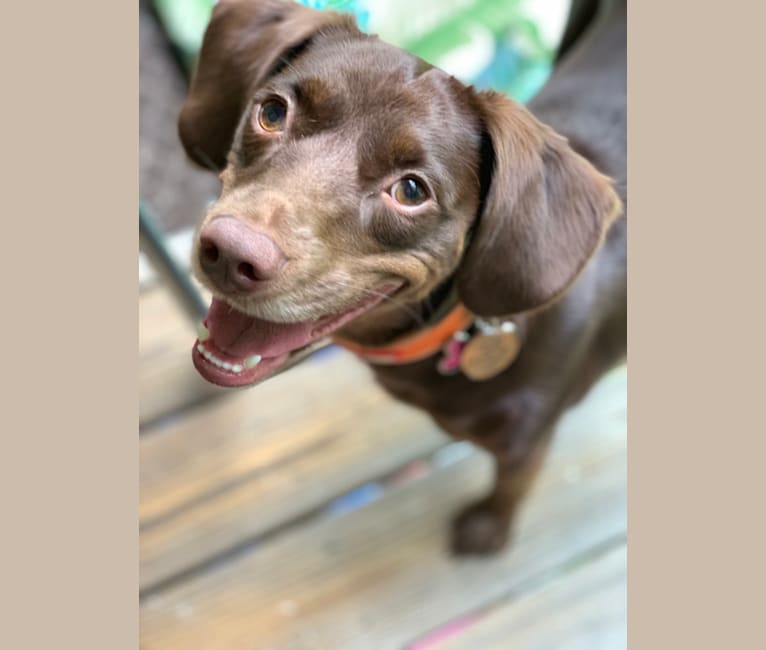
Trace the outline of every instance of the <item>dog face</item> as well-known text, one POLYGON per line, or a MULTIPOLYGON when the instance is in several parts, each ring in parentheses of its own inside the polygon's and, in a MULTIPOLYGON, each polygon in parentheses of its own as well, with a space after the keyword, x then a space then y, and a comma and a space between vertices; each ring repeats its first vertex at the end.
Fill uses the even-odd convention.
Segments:
POLYGON ((238 309, 269 321, 288 322, 310 320, 345 311, 370 297, 369 291, 396 292, 399 299, 411 302, 424 298, 438 281, 454 269, 463 247, 463 238, 476 213, 479 193, 478 169, 479 129, 476 118, 454 97, 457 87, 444 72, 426 66, 414 57, 353 32, 318 34, 303 54, 258 85, 242 114, 223 175, 221 197, 210 209, 202 225, 201 247, 207 226, 229 214, 272 239, 281 252, 281 269, 254 291, 239 290, 205 261, 204 249, 195 254, 199 278, 238 309))
POLYGON ((454 272, 462 300, 479 314, 503 314, 544 304, 564 290, 596 248, 618 203, 609 182, 520 106, 495 93, 478 93, 415 57, 358 31, 348 17, 276 0, 257 2, 219 2, 205 37, 197 71, 180 119, 180 135, 190 155, 198 162, 221 169, 222 191, 201 224, 193 258, 196 275, 215 295, 203 334, 194 351, 195 365, 208 380, 231 387, 261 381, 312 342, 359 319, 377 319, 423 299, 454 272))

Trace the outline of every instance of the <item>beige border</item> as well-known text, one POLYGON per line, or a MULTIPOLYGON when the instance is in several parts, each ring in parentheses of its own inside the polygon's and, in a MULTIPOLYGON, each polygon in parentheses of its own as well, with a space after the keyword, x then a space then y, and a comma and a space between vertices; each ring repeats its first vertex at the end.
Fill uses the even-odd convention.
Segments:
MULTIPOLYGON (((13 175, 4 192, 5 333, 5 374, 3 500, 5 613, 0 642, 5 648, 137 648, 137 434, 136 384, 137 8, 129 3, 14 4, 5 44, 4 160, 13 175), (42 350, 30 364, 28 348, 42 350)), ((763 338, 746 309, 763 288, 745 286, 744 278, 762 279, 750 260, 762 260, 761 238, 731 232, 762 217, 763 201, 746 196, 761 189, 763 164, 752 127, 763 122, 756 103, 742 100, 761 76, 756 49, 764 20, 744 15, 744 6, 689 4, 630 2, 630 103, 629 150, 631 199, 630 280, 630 634, 631 648, 753 648, 761 645, 762 561, 764 537, 743 522, 762 523, 762 491, 752 477, 763 477, 763 452, 742 444, 762 430, 762 417, 752 411, 762 403, 760 367, 751 350, 763 338), (722 166, 737 172, 736 185, 722 187, 722 166)))
POLYGON ((73 3, 16 3, 5 8, 3 19, 3 159, 5 166, 3 193, 3 363, 4 375, 2 441, 2 582, 4 595, 0 648, 134 649, 138 647, 137 414, 137 296, 138 7, 131 3, 73 3))
POLYGON ((631 649, 745 649, 764 647, 763 614, 763 496, 763 413, 746 413, 762 406, 763 369, 753 352, 764 338, 749 310, 755 296, 763 296, 763 273, 753 262, 763 260, 763 238, 744 232, 754 222, 763 229, 763 103, 750 100, 754 88, 762 94, 762 34, 764 13, 758 4, 651 3, 629 1, 629 166, 630 176, 629 299, 629 636, 631 649))

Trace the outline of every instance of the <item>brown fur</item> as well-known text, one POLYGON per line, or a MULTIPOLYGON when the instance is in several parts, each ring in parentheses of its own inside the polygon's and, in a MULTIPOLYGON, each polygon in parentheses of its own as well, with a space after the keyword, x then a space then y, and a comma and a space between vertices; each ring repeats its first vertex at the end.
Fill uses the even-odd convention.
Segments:
POLYGON ((457 518, 452 547, 460 553, 491 552, 503 547, 517 506, 542 459, 556 420, 603 372, 624 357, 625 341, 625 73, 624 6, 610 11, 567 52, 548 84, 528 109, 495 92, 476 92, 413 56, 358 31, 346 16, 309 10, 285 0, 224 0, 216 6, 179 127, 186 150, 196 161, 222 169, 222 193, 202 224, 224 213, 248 221, 273 239, 289 260, 278 277, 255 296, 223 295, 196 264, 200 280, 240 310, 268 320, 290 322, 341 312, 386 280, 404 280, 406 286, 393 298, 355 320, 341 333, 361 343, 381 343, 417 328, 444 282, 453 282, 462 301, 478 315, 514 315, 524 339, 523 350, 512 367, 487 383, 438 375, 433 359, 403 366, 373 368, 380 383, 396 397, 427 410, 446 431, 490 449, 498 461, 498 481, 492 494, 457 518), (433 199, 413 212, 396 208, 386 191, 396 180, 413 172, 425 180, 433 199), (254 122, 258 104, 276 95, 288 103, 287 126, 283 134, 264 134, 254 122))

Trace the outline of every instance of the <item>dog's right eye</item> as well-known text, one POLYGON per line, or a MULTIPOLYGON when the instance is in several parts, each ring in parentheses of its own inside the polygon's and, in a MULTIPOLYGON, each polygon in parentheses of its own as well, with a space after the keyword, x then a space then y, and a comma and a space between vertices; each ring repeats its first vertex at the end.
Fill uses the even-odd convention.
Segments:
POLYGON ((396 182, 392 187, 390 191, 391 196, 401 205, 409 207, 415 207, 425 202, 428 198, 428 192, 422 183, 417 179, 410 177, 406 177, 396 182))
POLYGON ((258 113, 258 124, 263 130, 271 133, 282 131, 286 122, 287 112, 287 106, 282 100, 274 98, 266 101, 261 106, 258 113))

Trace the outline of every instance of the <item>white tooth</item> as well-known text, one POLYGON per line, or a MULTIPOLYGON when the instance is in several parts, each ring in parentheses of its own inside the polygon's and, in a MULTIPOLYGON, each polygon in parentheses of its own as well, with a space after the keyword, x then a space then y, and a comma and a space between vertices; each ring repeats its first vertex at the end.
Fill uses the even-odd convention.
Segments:
POLYGON ((261 355, 256 355, 251 356, 246 359, 244 363, 244 367, 248 369, 252 369, 259 364, 262 358, 261 355))
POLYGON ((197 350, 202 354, 204 354, 205 350, 204 346, 201 343, 197 345, 197 350))
POLYGON ((231 371, 232 369, 232 364, 227 362, 222 363, 222 367, 226 370, 231 371))
POLYGON ((211 361, 213 360, 213 356, 209 351, 205 349, 202 354, 203 354, 204 357, 210 361, 211 361))
POLYGON ((205 326, 203 322, 199 322, 197 325, 197 329, 198 339, 201 343, 207 341, 210 337, 210 332, 205 326))
POLYGON ((243 365, 237 364, 236 364, 232 366, 232 371, 237 374, 241 373, 244 369, 243 365))

